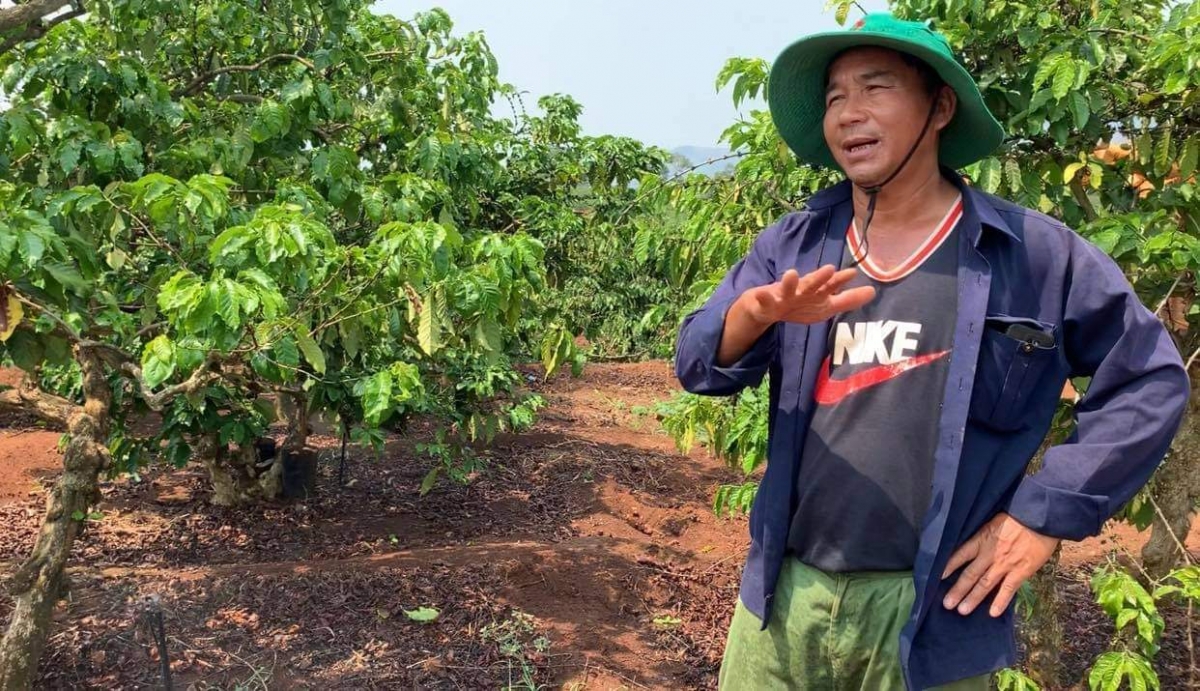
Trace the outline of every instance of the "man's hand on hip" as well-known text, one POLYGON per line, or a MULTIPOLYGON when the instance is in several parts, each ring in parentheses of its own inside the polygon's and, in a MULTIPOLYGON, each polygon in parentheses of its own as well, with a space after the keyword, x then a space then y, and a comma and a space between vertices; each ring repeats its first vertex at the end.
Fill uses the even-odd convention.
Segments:
POLYGON ((967 565, 942 603, 948 609, 956 608, 961 615, 970 614, 989 594, 998 589, 988 614, 996 618, 1004 612, 1022 584, 1049 560, 1060 542, 1058 538, 1042 535, 1024 526, 1006 513, 1000 513, 987 523, 971 538, 954 552, 943 574, 943 580, 960 568, 967 565))

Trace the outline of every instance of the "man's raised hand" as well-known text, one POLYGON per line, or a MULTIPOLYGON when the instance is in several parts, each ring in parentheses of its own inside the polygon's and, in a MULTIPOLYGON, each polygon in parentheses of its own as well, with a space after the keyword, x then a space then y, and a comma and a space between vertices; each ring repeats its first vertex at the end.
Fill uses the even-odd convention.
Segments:
POLYGON ((831 265, 826 265, 801 278, 795 269, 788 270, 778 282, 746 290, 741 299, 747 315, 760 324, 767 325, 782 321, 804 324, 812 324, 827 320, 837 314, 856 309, 870 302, 875 296, 875 288, 867 286, 842 291, 843 287, 855 276, 857 269, 851 268, 838 271, 831 265))

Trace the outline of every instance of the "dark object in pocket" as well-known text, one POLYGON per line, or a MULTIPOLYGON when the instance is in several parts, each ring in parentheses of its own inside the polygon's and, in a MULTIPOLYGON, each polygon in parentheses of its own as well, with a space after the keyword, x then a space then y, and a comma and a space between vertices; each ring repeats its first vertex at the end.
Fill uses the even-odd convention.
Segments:
POLYGON ((1028 318, 1012 317, 1005 315, 988 315, 981 341, 980 352, 970 410, 970 416, 981 424, 997 431, 1014 431, 1021 428, 1029 397, 1036 389, 1047 367, 1058 355, 1056 326, 1028 318))

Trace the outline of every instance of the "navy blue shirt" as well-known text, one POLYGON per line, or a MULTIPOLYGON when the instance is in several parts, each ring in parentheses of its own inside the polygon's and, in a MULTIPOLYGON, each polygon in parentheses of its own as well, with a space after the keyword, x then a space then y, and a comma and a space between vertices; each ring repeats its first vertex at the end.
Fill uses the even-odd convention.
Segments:
MULTIPOLYGON (((1147 481, 1163 457, 1181 421, 1190 386, 1179 353, 1158 319, 1140 301, 1117 266, 1104 253, 1052 218, 965 186, 951 170, 945 172, 963 192, 964 202, 957 279, 959 300, 934 462, 930 508, 921 527, 913 574, 916 598, 900 639, 901 663, 909 689, 923 689, 1009 666, 1016 660, 1012 605, 998 618, 990 617, 987 602, 965 616, 940 604, 956 577, 939 578, 953 551, 1000 511, 1039 533, 1075 541, 1095 534, 1147 481), (1066 378, 1091 376, 1087 394, 1075 405, 1076 430, 1066 442, 1049 449, 1039 472, 1026 476, 1025 469, 1048 429, 1066 378), (1037 325, 1054 336, 1054 346, 1028 349, 997 328, 1013 322, 1037 325)), ((795 507, 797 471, 812 412, 819 367, 826 355, 829 324, 774 324, 739 361, 722 368, 716 360, 728 308, 746 289, 775 282, 791 267, 805 275, 821 265, 838 263, 853 214, 850 184, 845 182, 813 196, 805 210, 788 215, 759 235, 747 256, 732 268, 707 302, 683 321, 676 351, 676 375, 688 392, 728 396, 769 376, 770 414, 768 464, 749 517, 751 544, 741 583, 741 601, 767 625, 795 507)))

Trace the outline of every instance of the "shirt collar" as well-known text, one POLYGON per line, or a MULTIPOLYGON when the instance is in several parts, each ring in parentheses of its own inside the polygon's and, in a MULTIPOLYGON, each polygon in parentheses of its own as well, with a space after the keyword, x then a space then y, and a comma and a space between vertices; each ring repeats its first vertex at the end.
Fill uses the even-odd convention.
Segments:
MULTIPOLYGON (((962 192, 964 203, 964 218, 974 217, 982 227, 991 228, 1004 234, 1016 241, 1021 243, 1021 238, 998 213, 989 195, 966 184, 960 175, 951 169, 942 167, 943 174, 962 192)), ((843 181, 836 185, 818 192, 809 199, 807 206, 811 209, 816 210, 850 203, 852 194, 851 182, 843 181)))

